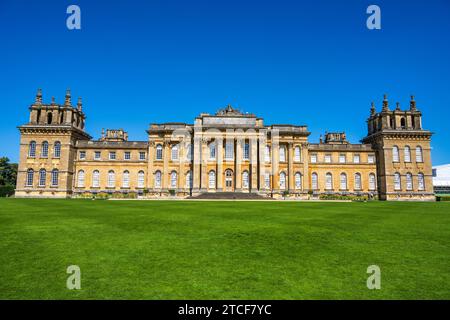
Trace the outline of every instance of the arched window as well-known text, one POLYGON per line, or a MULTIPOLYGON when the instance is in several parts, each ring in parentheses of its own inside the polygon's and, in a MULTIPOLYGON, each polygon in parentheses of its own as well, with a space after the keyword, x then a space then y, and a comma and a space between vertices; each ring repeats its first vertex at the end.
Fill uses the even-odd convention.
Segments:
POLYGON ((226 186, 227 188, 231 188, 233 185, 233 171, 229 169, 228 168, 225 172, 225 178, 226 186))
POLYGON ((39 186, 41 186, 41 187, 46 185, 46 170, 44 169, 40 169, 39 172, 39 186))
POLYGON ((409 146, 405 146, 404 151, 404 161, 407 162, 411 162, 411 151, 409 146))
POLYGON ((177 186, 177 173, 176 171, 172 171, 171 173, 170 180, 170 187, 172 188, 176 188, 177 186))
POLYGON ((413 185, 412 174, 408 172, 406 175, 406 189, 409 191, 413 190, 413 185))
POLYGON ((41 157, 43 158, 47 158, 48 156, 48 151, 49 145, 47 141, 44 141, 41 146, 41 157))
POLYGON ((209 158, 212 160, 216 158, 216 144, 215 142, 211 142, 209 145, 209 158))
POLYGON ((347 190, 347 175, 345 173, 341 173, 340 176, 340 190, 347 190))
POLYGON ((283 172, 281 172, 279 178, 279 185, 280 189, 284 190, 285 188, 286 190, 286 174, 283 172))
POLYGON ((401 119, 401 128, 404 129, 406 128, 406 120, 403 116, 401 119))
POLYGON ((172 145, 171 154, 171 159, 174 160, 178 160, 178 145, 174 145, 173 147, 172 145))
POLYGON ((361 174, 359 173, 355 173, 354 180, 354 186, 355 190, 361 190, 362 188, 362 183, 361 174))
POLYGON ((192 180, 192 172, 191 170, 189 171, 188 172, 186 176, 186 187, 188 188, 192 188, 193 183, 192 180))
POLYGON ((54 143, 54 158, 60 158, 61 152, 61 143, 58 141, 54 143))
POLYGON ((265 157, 265 162, 269 163, 270 161, 270 146, 268 145, 266 145, 265 150, 264 159, 265 157))
POLYGON ((26 186, 33 186, 34 172, 34 170, 32 169, 28 169, 27 172, 26 186))
POLYGON ((93 172, 92 181, 92 187, 97 188, 100 186, 100 174, 98 170, 94 170, 93 172))
POLYGON ((112 170, 111 169, 108 173, 107 186, 110 188, 114 188, 115 186, 115 172, 112 170))
POLYGON ((154 185, 155 188, 161 188, 161 173, 159 170, 155 172, 155 176, 154 185))
POLYGON ((35 141, 31 141, 29 144, 28 156, 34 158, 36 155, 36 143, 35 141))
POLYGON ((268 172, 267 171, 264 175, 264 184, 266 189, 270 189, 270 173, 268 172))
POLYGON ((325 179, 326 177, 325 185, 325 189, 328 190, 332 190, 333 188, 332 175, 331 173, 327 173, 325 179))
POLYGON ((423 157, 422 148, 421 146, 417 146, 416 149, 416 162, 420 162, 419 163, 423 162, 423 157))
POLYGON ((422 191, 425 190, 425 186, 424 175, 423 173, 419 173, 418 176, 418 190, 422 191))
POLYGON ((140 188, 144 188, 145 184, 145 175, 144 170, 143 172, 142 170, 138 172, 138 176, 137 187, 140 188))
POLYGON ((162 160, 163 158, 163 149, 161 144, 158 144, 156 147, 156 160, 162 160))
POLYGON ((394 189, 397 190, 401 190, 401 178, 400 173, 396 172, 394 175, 394 189))
POLYGON ((393 151, 393 162, 399 162, 399 150, 398 146, 393 146, 392 153, 393 151))
POLYGON ((374 190, 376 189, 376 179, 375 174, 371 173, 369 175, 369 190, 373 191, 374 190))
POLYGON ((295 174, 295 188, 297 189, 301 189, 302 187, 302 177, 300 173, 298 172, 296 173, 295 174))
POLYGON ((81 188, 85 186, 85 172, 83 170, 79 170, 78 172, 77 179, 77 186, 81 188))
POLYGON ((279 161, 281 162, 285 162, 286 160, 286 151, 284 147, 282 145, 279 149, 279 161))
POLYGON ((211 170, 209 173, 209 188, 211 189, 215 189, 216 183, 216 176, 215 171, 211 170))
POLYGON ((58 169, 53 169, 51 173, 51 185, 55 187, 56 186, 58 186, 59 182, 59 173, 58 169))
POLYGON ((52 124, 52 114, 50 111, 47 115, 47 124, 52 124))
POLYGON ((248 171, 243 171, 242 178, 242 182, 243 188, 249 188, 249 175, 248 171))
POLYGON ((122 187, 125 188, 129 188, 130 177, 129 176, 129 170, 128 172, 127 170, 123 172, 122 181, 122 187))
POLYGON ((294 161, 299 162, 301 161, 301 150, 299 146, 296 146, 294 149, 294 161))
POLYGON ((318 177, 317 173, 312 173, 312 177, 311 175, 312 181, 312 189, 314 190, 318 190, 318 177))

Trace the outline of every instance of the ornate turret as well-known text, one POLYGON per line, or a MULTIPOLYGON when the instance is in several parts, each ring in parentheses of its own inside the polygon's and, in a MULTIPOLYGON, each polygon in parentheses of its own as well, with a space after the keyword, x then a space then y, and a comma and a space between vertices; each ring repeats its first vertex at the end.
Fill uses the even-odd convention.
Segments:
POLYGON ((67 88, 65 97, 65 101, 64 105, 67 106, 71 106, 71 93, 69 88, 68 90, 67 88))
POLYGON ((415 98, 414 95, 411 95, 410 106, 410 111, 413 112, 417 111, 415 98))
POLYGON ((400 104, 399 102, 396 102, 396 111, 401 111, 400 104))
POLYGON ((81 113, 82 109, 82 98, 80 97, 78 98, 77 107, 78 111, 80 111, 81 113))
POLYGON ((35 100, 35 104, 38 105, 42 104, 42 89, 39 88, 37 91, 37 92, 35 100))
POLYGON ((371 104, 370 115, 372 116, 376 114, 376 111, 374 102, 372 100, 371 104))
POLYGON ((387 96, 385 93, 384 96, 383 103, 382 112, 388 112, 389 110, 389 106, 387 96))

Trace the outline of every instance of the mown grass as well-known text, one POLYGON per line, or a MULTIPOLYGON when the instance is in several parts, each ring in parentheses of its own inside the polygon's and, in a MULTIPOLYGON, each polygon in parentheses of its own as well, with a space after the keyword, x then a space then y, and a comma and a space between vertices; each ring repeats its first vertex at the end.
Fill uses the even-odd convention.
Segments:
POLYGON ((450 203, 402 203, 380 202, 359 203, 313 202, 223 202, 177 201, 102 201, 79 200, 0 199, 0 299, 433 299, 450 299, 450 203), (81 267, 81 290, 67 290, 66 285, 66 267, 73 264, 81 267), (381 268, 381 290, 367 290, 367 267, 374 264, 381 268))

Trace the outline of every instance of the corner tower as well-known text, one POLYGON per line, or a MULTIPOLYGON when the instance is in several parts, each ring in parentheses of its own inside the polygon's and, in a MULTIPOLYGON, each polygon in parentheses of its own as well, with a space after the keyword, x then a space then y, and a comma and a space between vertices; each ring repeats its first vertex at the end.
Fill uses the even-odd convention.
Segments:
POLYGON ((70 90, 66 91, 64 104, 57 104, 53 97, 50 104, 43 103, 42 92, 39 88, 34 102, 30 107, 29 122, 18 127, 21 135, 20 142, 20 153, 16 192, 16 197, 69 197, 72 192, 72 184, 75 152, 75 144, 77 140, 88 140, 92 138, 84 131, 86 117, 82 110, 81 97, 76 106, 72 106, 70 90))
POLYGON ((385 94, 381 112, 377 113, 373 101, 370 112, 370 116, 367 121, 368 127, 368 134, 361 142, 370 143, 376 152, 378 187, 380 199, 385 200, 434 200, 432 180, 432 170, 430 141, 432 133, 422 128, 422 114, 417 108, 414 96, 411 97, 409 110, 401 110, 399 102, 394 110, 390 110, 387 97, 385 94))

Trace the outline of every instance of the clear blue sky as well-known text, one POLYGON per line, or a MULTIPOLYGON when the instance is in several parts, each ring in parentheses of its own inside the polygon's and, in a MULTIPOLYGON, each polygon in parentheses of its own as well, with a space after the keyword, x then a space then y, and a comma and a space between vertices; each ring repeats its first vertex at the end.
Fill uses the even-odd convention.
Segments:
POLYGON ((52 95, 62 103, 66 87, 70 87, 75 98, 82 95, 87 118, 87 131, 97 139, 102 128, 125 128, 133 140, 145 140, 148 123, 176 121, 191 123, 200 112, 213 112, 229 103, 264 118, 266 124, 279 123, 306 124, 312 133, 310 140, 315 142, 324 131, 346 131, 350 141, 357 143, 366 133, 366 121, 372 99, 380 110, 383 93, 388 93, 392 108, 398 100, 406 109, 411 92, 415 94, 418 106, 423 113, 423 125, 434 132, 432 157, 434 165, 450 162, 449 106, 450 102, 450 2, 445 0, 411 1, 370 1, 356 0, 336 1, 314 0, 307 1, 189 0, 178 1, 160 0, 97 1, 89 0, 56 1, 0 0, 0 71, 1 131, 0 154, 18 161, 19 135, 16 126, 28 121, 28 109, 38 87, 43 88, 44 100, 49 101, 52 95), (366 7, 371 4, 380 5, 382 13, 382 30, 369 31, 366 27, 366 7), (66 28, 66 7, 75 3, 81 7, 81 30, 71 31, 66 28))

